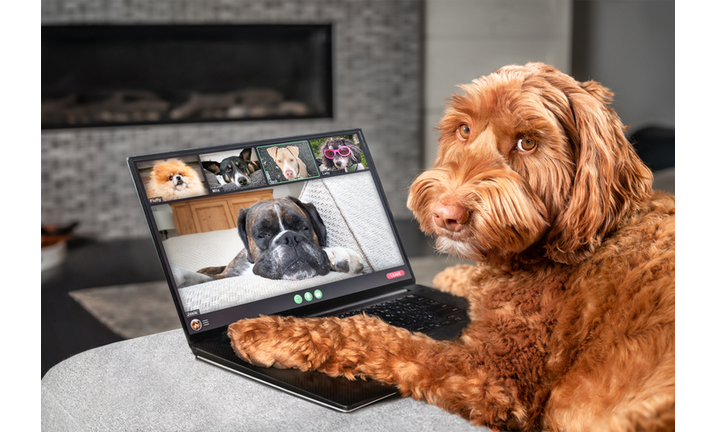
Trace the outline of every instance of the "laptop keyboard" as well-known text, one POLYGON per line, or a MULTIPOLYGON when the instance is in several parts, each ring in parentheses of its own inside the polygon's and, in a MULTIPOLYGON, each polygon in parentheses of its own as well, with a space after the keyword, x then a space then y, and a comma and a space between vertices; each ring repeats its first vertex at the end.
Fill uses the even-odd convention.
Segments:
POLYGON ((378 317, 389 324, 407 329, 411 331, 424 333, 451 324, 468 319, 467 311, 428 298, 411 294, 407 296, 368 307, 363 309, 346 312, 336 316, 342 318, 364 313, 378 317))

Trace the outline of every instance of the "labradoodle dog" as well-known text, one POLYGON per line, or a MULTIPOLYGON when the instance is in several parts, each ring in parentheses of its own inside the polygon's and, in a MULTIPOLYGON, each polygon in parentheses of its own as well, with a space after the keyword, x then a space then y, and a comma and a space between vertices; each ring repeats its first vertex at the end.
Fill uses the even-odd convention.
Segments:
POLYGON ((435 277, 435 287, 468 298, 472 322, 457 340, 442 342, 390 326, 373 317, 310 319, 263 317, 233 323, 228 329, 236 354, 256 364, 312 370, 349 377, 368 377, 398 386, 403 395, 421 399, 495 430, 604 431, 658 431, 675 429, 675 196, 652 191, 652 176, 625 137, 623 124, 610 106, 612 94, 596 82, 579 82, 547 65, 508 66, 462 87, 464 93, 454 96, 439 125, 440 145, 435 166, 418 177, 412 186, 408 204, 425 232, 436 237, 437 249, 476 261, 476 265, 450 268, 435 277))

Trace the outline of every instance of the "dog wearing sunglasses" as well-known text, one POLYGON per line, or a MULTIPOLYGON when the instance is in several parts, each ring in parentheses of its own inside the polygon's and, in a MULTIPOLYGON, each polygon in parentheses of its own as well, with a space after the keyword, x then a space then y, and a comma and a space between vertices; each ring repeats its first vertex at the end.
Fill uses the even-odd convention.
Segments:
POLYGON ((339 171, 352 172, 365 169, 365 167, 361 162, 362 151, 359 146, 349 139, 341 138, 332 138, 325 141, 319 148, 322 160, 321 171, 339 171))

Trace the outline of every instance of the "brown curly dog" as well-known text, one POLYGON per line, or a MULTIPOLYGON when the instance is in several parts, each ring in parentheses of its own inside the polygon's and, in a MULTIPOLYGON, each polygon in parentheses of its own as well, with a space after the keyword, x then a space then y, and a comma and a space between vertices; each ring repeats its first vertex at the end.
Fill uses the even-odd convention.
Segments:
POLYGON ((333 376, 368 377, 398 386, 403 395, 421 399, 495 430, 606 431, 658 431, 675 429, 675 198, 651 189, 652 176, 625 137, 623 124, 609 105, 612 94, 596 82, 581 83, 543 63, 506 67, 462 87, 464 94, 454 96, 439 126, 441 138, 435 167, 419 176, 413 184, 408 204, 425 232, 436 237, 437 249, 476 261, 476 266, 451 267, 435 277, 435 287, 469 299, 471 322, 458 340, 441 342, 388 325, 373 317, 309 319, 266 317, 239 321, 228 327, 235 353, 255 364, 322 371, 333 376))

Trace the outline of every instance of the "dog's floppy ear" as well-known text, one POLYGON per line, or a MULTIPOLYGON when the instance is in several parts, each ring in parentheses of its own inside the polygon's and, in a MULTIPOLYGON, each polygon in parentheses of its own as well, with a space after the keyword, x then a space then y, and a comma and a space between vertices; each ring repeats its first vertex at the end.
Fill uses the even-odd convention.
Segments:
MULTIPOLYGON (((332 142, 332 138, 324 142, 319 148, 320 158, 321 164, 325 164, 326 168, 330 169, 335 167, 332 160, 325 157, 325 150, 330 146, 328 145, 332 142)), ((315 159, 319 160, 318 158, 315 159)))
POLYGON ((547 256, 556 262, 576 264, 592 254, 601 243, 603 238, 614 230, 624 216, 639 206, 641 202, 651 194, 652 173, 639 158, 624 134, 624 126, 614 110, 608 106, 614 95, 594 81, 579 83, 561 74, 560 76, 552 75, 548 80, 568 96, 571 112, 566 115, 558 115, 572 147, 575 161, 575 175, 570 198, 565 209, 557 215, 546 237, 547 256))
POLYGON ((246 227, 246 220, 248 212, 248 208, 241 208, 238 213, 237 225, 239 236, 244 245, 246 252, 246 258, 250 263, 254 263, 254 259, 251 252, 248 242, 248 237, 246 227))
POLYGON ((327 243, 327 230, 323 221, 321 217, 315 207, 312 203, 304 203, 292 196, 287 196, 291 200, 303 210, 305 214, 309 215, 313 226, 314 232, 316 233, 319 243, 320 247, 325 247, 327 243))
POLYGON ((361 155, 362 151, 359 146, 354 143, 349 141, 350 142, 349 147, 351 150, 351 159, 356 163, 360 163, 361 161, 361 155))
POLYGON ((278 153, 279 148, 275 146, 273 147, 271 147, 266 150, 267 152, 271 157, 275 159, 278 153))

